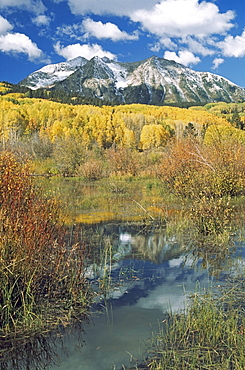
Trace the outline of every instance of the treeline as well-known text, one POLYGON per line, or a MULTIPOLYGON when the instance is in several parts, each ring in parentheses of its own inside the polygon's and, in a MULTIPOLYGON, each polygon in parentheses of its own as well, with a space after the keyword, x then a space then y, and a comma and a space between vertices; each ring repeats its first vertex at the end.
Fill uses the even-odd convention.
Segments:
POLYGON ((208 127, 214 124, 219 125, 229 125, 228 121, 224 118, 206 111, 192 108, 185 109, 170 107, 161 107, 135 104, 131 105, 122 105, 113 107, 107 106, 100 107, 89 105, 78 105, 74 106, 58 103, 43 99, 28 98, 24 93, 9 93, 0 98, 0 126, 2 142, 25 138, 34 134, 38 134, 53 141, 59 138, 68 139, 73 138, 80 141, 87 149, 96 144, 101 148, 106 149, 114 145, 138 149, 162 148, 170 138, 174 136, 178 139, 191 133, 199 137, 203 137, 208 127))
MULTIPOLYGON (((136 157, 139 164, 141 160, 137 157, 140 152, 153 157, 154 152, 161 153, 172 142, 187 138, 192 139, 200 143, 208 143, 219 140, 220 136, 224 138, 233 138, 241 144, 245 144, 245 133, 236 122, 232 123, 235 111, 240 121, 244 122, 244 113, 243 104, 236 105, 208 104, 203 107, 194 106, 187 109, 167 106, 155 106, 138 104, 111 106, 78 105, 64 104, 45 99, 27 97, 28 93, 5 93, 8 88, 7 84, 0 84, 0 91, 4 91, 0 97, 0 148, 17 151, 19 157, 25 156, 32 160, 41 162, 47 165, 42 171, 66 174, 74 174, 79 172, 79 168, 91 159, 105 159, 111 150, 111 158, 116 158, 121 149, 123 159, 116 160, 123 163, 117 166, 112 163, 107 165, 122 173, 127 172, 137 174, 139 165, 130 165, 130 169, 125 170, 128 165, 125 156, 136 157), (223 112, 226 106, 228 115, 223 112)), ((96 164, 90 177, 96 177, 101 176, 102 169, 96 164)), ((147 166, 151 166, 154 160, 150 159, 147 166)), ((93 170, 90 165, 89 170, 93 170)))
POLYGON ((229 103, 222 102, 218 103, 209 103, 204 106, 204 108, 210 112, 219 116, 225 118, 235 127, 243 130, 245 127, 245 103, 229 103))
MULTIPOLYGON (((100 107, 104 105, 109 106, 113 106, 117 105, 113 102, 107 101, 103 99, 82 96, 78 93, 71 92, 57 89, 56 90, 48 89, 42 89, 42 88, 34 90, 31 89, 19 84, 12 84, 4 81, 0 83, 0 96, 9 93, 25 93, 26 97, 33 98, 38 98, 45 99, 58 102, 65 104, 78 105, 91 105, 100 106, 100 107)), ((183 108, 189 108, 195 106, 203 106, 207 104, 207 102, 197 102, 199 103, 185 101, 187 102, 162 102, 159 106, 169 106, 183 108)))
POLYGON ((26 97, 30 98, 43 99, 59 102, 64 104, 79 105, 92 105, 99 106, 106 105, 113 106, 114 103, 96 98, 89 97, 85 97, 75 93, 67 92, 61 90, 43 89, 39 89, 33 90, 22 85, 18 84, 11 84, 7 82, 3 81, 4 82, 0 82, 0 95, 3 95, 11 93, 24 93, 26 97))

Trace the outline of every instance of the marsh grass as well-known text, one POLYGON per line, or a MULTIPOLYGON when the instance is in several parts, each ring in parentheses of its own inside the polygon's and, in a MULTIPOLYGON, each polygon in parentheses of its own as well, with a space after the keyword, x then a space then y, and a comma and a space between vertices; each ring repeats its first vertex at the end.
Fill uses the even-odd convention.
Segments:
POLYGON ((178 206, 176 198, 165 189, 164 190, 160 180, 147 177, 130 178, 126 177, 114 177, 106 179, 102 179, 95 182, 86 182, 80 177, 68 178, 54 177, 49 179, 45 178, 37 178, 38 182, 47 193, 59 197, 64 207, 66 208, 68 216, 66 220, 68 224, 72 222, 90 224, 97 222, 112 220, 125 221, 131 220, 136 221, 151 219, 150 215, 155 219, 160 219, 164 220, 169 210, 178 206))
POLYGON ((245 345, 244 334, 245 321, 243 308, 245 300, 243 292, 243 300, 237 300, 237 291, 235 295, 233 289, 224 291, 222 295, 215 296, 211 293, 206 295, 198 294, 194 294, 186 311, 176 314, 170 314, 168 318, 162 323, 158 334, 154 334, 151 345, 151 353, 148 362, 148 367, 152 370, 156 370, 202 369, 241 370, 245 368, 245 345))
POLYGON ((100 267, 102 272, 99 281, 100 290, 106 299, 107 295, 107 294, 111 287, 112 282, 112 278, 111 276, 113 260, 112 251, 113 248, 108 237, 105 241, 105 246, 101 252, 100 254, 101 254, 100 260, 101 262, 100 267))
POLYGON ((86 308, 90 301, 90 291, 83 273, 86 256, 86 245, 77 243, 66 236, 66 229, 63 224, 60 207, 56 200, 44 197, 40 191, 36 188, 26 166, 21 164, 9 153, 2 153, 0 159, 0 272, 0 340, 5 340, 13 335, 25 337, 34 333, 50 330, 59 324, 68 325, 75 318, 84 315, 86 308))

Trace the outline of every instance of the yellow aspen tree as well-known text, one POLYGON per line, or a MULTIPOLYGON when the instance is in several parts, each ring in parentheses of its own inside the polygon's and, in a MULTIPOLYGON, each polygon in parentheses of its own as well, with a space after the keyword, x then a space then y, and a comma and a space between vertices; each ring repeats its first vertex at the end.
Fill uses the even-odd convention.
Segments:
POLYGON ((245 132, 242 130, 233 127, 232 125, 227 124, 225 125, 213 125, 209 126, 205 133, 204 142, 206 144, 211 144, 217 142, 229 142, 229 140, 234 140, 234 139, 241 143, 245 144, 245 132))
POLYGON ((132 149, 136 147, 136 145, 135 136, 133 131, 125 127, 124 130, 124 134, 122 140, 122 145, 127 148, 131 148, 132 149))
POLYGON ((168 132, 166 131, 162 125, 156 124, 152 124, 148 125, 145 125, 142 130, 140 138, 140 143, 143 150, 148 149, 161 147, 165 145, 170 136, 168 132))

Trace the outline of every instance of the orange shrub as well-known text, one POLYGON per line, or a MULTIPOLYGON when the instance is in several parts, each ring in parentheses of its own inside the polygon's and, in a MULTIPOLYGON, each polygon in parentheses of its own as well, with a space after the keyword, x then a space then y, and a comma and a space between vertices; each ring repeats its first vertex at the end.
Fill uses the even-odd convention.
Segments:
POLYGON ((86 180, 93 181, 101 179, 103 176, 103 162, 99 160, 93 159, 91 159, 80 165, 77 171, 77 175, 84 177, 86 180))
POLYGON ((113 173, 123 175, 131 175, 135 176, 138 172, 140 167, 138 152, 134 151, 131 150, 127 148, 122 147, 120 148, 111 148, 107 150, 107 156, 109 165, 109 169, 110 173, 113 173))
POLYGON ((33 320, 37 318, 40 307, 44 302, 47 307, 51 303, 63 302, 60 308, 65 304, 66 308, 77 303, 82 295, 85 282, 82 277, 84 256, 84 252, 79 245, 66 245, 66 231, 61 221, 60 208, 55 200, 45 198, 35 186, 26 166, 22 165, 9 153, 0 153, 0 202, 1 206, 0 213, 0 333, 14 330, 23 323, 33 325, 33 320))
POLYGON ((235 141, 216 142, 211 145, 201 145, 195 141, 191 141, 187 139, 175 143, 167 148, 160 164, 156 168, 156 175, 160 178, 167 184, 172 191, 183 198, 187 197, 192 198, 199 198, 203 196, 213 197, 218 197, 226 195, 236 195, 245 193, 245 146, 235 141))

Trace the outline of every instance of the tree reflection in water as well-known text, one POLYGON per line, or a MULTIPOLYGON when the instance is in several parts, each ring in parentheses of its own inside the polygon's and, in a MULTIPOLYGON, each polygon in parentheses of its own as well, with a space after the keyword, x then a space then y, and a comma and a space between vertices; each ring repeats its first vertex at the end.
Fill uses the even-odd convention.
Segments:
MULTIPOLYGON (((118 313, 124 305, 126 310, 136 310, 150 309, 152 304, 159 305, 155 309, 162 307, 164 302, 173 297, 176 302, 177 296, 183 300, 182 288, 177 289, 177 285, 193 283, 190 288, 195 290, 195 282, 202 278, 203 271, 196 273, 191 270, 201 260, 205 270, 212 274, 228 269, 230 272, 232 264, 234 267, 237 243, 234 237, 229 237, 221 243, 217 243, 210 237, 194 234, 190 226, 180 234, 168 234, 165 226, 149 223, 145 225, 141 224, 110 222, 87 226, 78 225, 76 230, 90 246, 91 252, 91 258, 88 262, 88 277, 95 282, 108 277, 104 275, 109 273, 112 278, 107 280, 108 284, 103 295, 113 301, 114 309, 119 308, 118 313), (190 262, 192 266, 187 267, 190 262)), ((74 333, 78 336, 78 344, 83 345, 83 323, 77 322, 78 327, 60 328, 58 332, 33 336, 29 338, 0 338, 0 370, 40 370, 59 365, 59 359, 57 354, 65 353, 63 338, 64 333, 67 342, 67 332, 71 331, 73 345, 75 346, 74 333)), ((101 290, 99 291, 96 309, 106 301, 102 299, 101 290)), ((116 324, 116 311, 114 311, 115 326, 116 324)))

